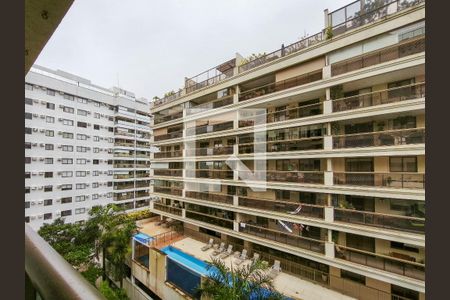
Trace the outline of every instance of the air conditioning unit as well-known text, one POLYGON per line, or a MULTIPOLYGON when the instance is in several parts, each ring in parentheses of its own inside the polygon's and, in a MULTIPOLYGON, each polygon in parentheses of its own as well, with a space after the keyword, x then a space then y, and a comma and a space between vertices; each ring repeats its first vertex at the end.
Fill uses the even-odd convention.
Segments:
POLYGON ((38 218, 41 219, 43 218, 43 215, 38 215, 38 218))
POLYGON ((89 127, 93 126, 91 124, 87 124, 88 128, 89 127))
POLYGON ((31 190, 37 190, 37 187, 32 187, 31 190))
POLYGON ((56 160, 59 162, 63 160, 60 158, 56 160))
POLYGON ((58 145, 58 149, 61 149, 62 147, 62 145, 58 145))
POLYGON ((59 203, 61 202, 61 198, 60 200, 59 198, 55 200, 58 204, 59 203))
POLYGON ((60 216, 61 214, 61 212, 60 211, 56 211, 55 214, 56 216, 60 216))
POLYGON ((31 201, 30 204, 33 206, 36 204, 35 201, 31 201))
POLYGON ((37 159, 38 158, 34 157, 33 156, 32 161, 36 161, 37 159))
POLYGON ((45 87, 41 87, 42 90, 47 90, 47 88, 45 87))
POLYGON ((46 103, 46 101, 41 101, 41 104, 45 105, 46 103))
POLYGON ((41 186, 37 189, 42 190, 43 190, 43 186, 41 186))
POLYGON ((39 115, 35 113, 36 114, 32 114, 33 117, 38 117, 39 115))
POLYGON ((59 94, 64 95, 65 93, 61 91, 59 91, 59 94))
POLYGON ((41 146, 39 147, 45 147, 45 144, 43 143, 38 144, 41 146))
POLYGON ((64 106, 63 105, 59 105, 59 108, 64 108, 64 106))
POLYGON ((39 161, 44 161, 44 158, 39 158, 39 161))
POLYGON ((45 172, 39 172, 40 177, 41 176, 45 174, 45 172))
POLYGON ((35 220, 36 218, 36 216, 30 216, 30 220, 35 220))
POLYGON ((58 133, 58 135, 62 135, 63 134, 60 130, 58 133))
POLYGON ((45 131, 45 129, 40 129, 39 131, 42 133, 46 132, 45 131))
POLYGON ((33 130, 32 128, 33 132, 38 132, 38 128, 33 128, 33 130))
POLYGON ((37 143, 34 143, 31 145, 36 146, 37 146, 37 143))
POLYGON ((86 162, 90 162, 92 161, 88 159, 87 161, 86 159, 86 162))
POLYGON ((45 115, 40 115, 41 120, 42 119, 45 119, 45 115))
POLYGON ((39 204, 37 205, 42 205, 43 203, 43 201, 41 200, 37 202, 39 204))
POLYGON ((38 172, 33 172, 30 174, 34 175, 38 175, 38 172))
POLYGON ((62 171, 57 172, 58 175, 61 175, 62 173, 62 171))
POLYGON ((39 100, 35 99, 32 101, 35 103, 39 103, 39 100))
POLYGON ((62 121, 63 119, 62 118, 58 118, 58 121, 62 121))

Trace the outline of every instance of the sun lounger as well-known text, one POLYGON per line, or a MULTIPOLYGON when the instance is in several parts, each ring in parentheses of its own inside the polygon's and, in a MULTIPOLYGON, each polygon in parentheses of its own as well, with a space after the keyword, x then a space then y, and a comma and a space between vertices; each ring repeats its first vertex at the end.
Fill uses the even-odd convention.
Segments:
POLYGON ((280 261, 275 259, 274 264, 270 269, 268 275, 271 279, 273 279, 281 272, 280 261))
POLYGON ((220 247, 216 250, 213 251, 212 256, 216 256, 224 252, 225 250, 225 244, 223 241, 220 245, 220 247))
POLYGON ((251 259, 252 262, 255 262, 259 260, 260 258, 260 257, 259 253, 256 253, 256 251, 251 259))
POLYGON ((207 244, 201 248, 202 251, 206 251, 213 247, 213 242, 215 241, 211 238, 207 244))
POLYGON ((247 251, 248 250, 244 249, 241 254, 238 258, 235 258, 234 263, 237 265, 239 265, 247 259, 247 251))
POLYGON ((233 246, 231 245, 229 245, 226 251, 220 254, 219 257, 220 259, 224 259, 228 257, 232 254, 232 250, 233 246))

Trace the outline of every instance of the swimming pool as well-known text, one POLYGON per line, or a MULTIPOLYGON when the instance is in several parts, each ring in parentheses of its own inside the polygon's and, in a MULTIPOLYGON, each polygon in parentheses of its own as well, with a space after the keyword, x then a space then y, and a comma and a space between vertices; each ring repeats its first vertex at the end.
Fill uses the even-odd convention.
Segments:
POLYGON ((209 272, 207 269, 208 264, 207 263, 188 254, 172 246, 168 246, 161 249, 161 251, 165 253, 169 258, 186 267, 198 274, 201 275, 207 276, 209 272))

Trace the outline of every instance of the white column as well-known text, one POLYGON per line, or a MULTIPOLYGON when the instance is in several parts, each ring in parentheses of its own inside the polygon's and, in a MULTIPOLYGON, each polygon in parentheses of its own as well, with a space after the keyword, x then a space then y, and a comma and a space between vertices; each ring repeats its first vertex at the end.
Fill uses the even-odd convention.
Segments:
POLYGON ((333 185, 333 175, 332 160, 331 158, 327 158, 326 161, 326 170, 324 173, 324 184, 329 186, 333 185))
POLYGON ((332 150, 333 148, 333 143, 332 136, 330 135, 325 135, 324 138, 324 150, 332 150))
POLYGON ((186 211, 183 207, 182 212, 182 218, 185 219, 186 217, 186 211))
POLYGON ((325 221, 328 222, 333 222, 334 220, 334 208, 331 206, 327 206, 327 208, 326 206, 324 210, 325 212, 325 221))
POLYGON ((238 206, 239 204, 239 197, 237 195, 233 195, 233 206, 238 206))

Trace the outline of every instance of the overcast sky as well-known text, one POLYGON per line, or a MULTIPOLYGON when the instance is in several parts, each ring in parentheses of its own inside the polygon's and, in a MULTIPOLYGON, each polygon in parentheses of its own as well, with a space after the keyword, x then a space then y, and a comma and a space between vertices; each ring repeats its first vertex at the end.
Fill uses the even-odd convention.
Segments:
POLYGON ((36 61, 39 65, 72 73, 88 79, 95 84, 106 87, 119 86, 135 93, 137 97, 144 97, 150 100, 155 96, 162 96, 166 91, 177 90, 184 85, 184 77, 191 77, 230 59, 234 58, 236 51, 245 57, 253 53, 270 52, 296 41, 306 34, 314 34, 320 31, 324 25, 323 10, 327 8, 331 11, 348 4, 350 0, 165 0, 75 0, 72 6, 36 61))

